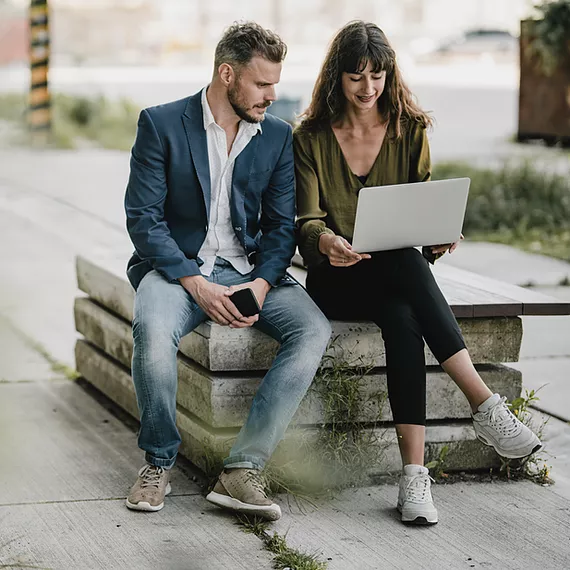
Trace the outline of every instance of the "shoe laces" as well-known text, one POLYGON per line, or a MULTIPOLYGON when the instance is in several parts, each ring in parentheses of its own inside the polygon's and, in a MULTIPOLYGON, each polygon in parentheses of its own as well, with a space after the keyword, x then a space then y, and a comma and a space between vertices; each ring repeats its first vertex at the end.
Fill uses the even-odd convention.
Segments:
POLYGON ((502 436, 512 436, 519 432, 521 427, 521 423, 509 409, 505 403, 507 398, 503 396, 499 402, 489 411, 489 424, 497 430, 502 436))
POLYGON ((428 496, 430 491, 431 482, 435 482, 433 478, 427 474, 420 473, 411 477, 406 486, 406 499, 416 502, 426 502, 428 496))
POLYGON ((266 499, 267 497, 265 486, 259 472, 256 470, 249 470, 247 473, 248 480, 254 488, 256 490, 262 494, 266 499))
POLYGON ((140 475, 142 479, 141 484, 141 488, 154 487, 158 488, 165 470, 162 467, 151 465, 150 464, 144 468, 140 475))

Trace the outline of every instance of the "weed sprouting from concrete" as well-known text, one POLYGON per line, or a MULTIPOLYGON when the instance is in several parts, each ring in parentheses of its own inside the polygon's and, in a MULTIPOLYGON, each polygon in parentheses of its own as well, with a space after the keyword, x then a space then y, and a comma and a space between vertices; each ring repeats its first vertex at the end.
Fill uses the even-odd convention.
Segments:
POLYGON ((444 445, 441 449, 439 455, 436 459, 429 462, 424 466, 429 469, 433 478, 437 481, 441 481, 447 479, 448 475, 445 471, 446 458, 449 451, 449 445, 444 445))
POLYGON ((333 487, 343 487, 363 484, 367 479, 369 471, 380 464, 384 455, 379 433, 372 427, 382 419, 382 412, 386 399, 386 392, 366 393, 363 385, 369 372, 373 369, 373 365, 346 356, 341 349, 335 349, 330 357, 326 355, 312 387, 318 394, 323 404, 324 421, 319 430, 317 445, 318 455, 329 470, 328 484, 333 487), (363 418, 368 420, 365 424, 363 418))
POLYGON ((274 555, 273 562, 274 568, 278 570, 326 570, 328 566, 326 562, 319 561, 317 554, 308 554, 291 547, 287 543, 287 539, 286 535, 281 535, 275 532, 269 532, 269 523, 257 517, 250 517, 243 515, 237 515, 237 522, 241 527, 244 532, 256 535, 263 542, 264 548, 274 555))
MULTIPOLYGON (((521 459, 513 459, 501 458, 500 474, 510 480, 529 479, 538 484, 547 485, 554 483, 550 476, 550 467, 546 464, 545 459, 540 455, 545 452, 544 448, 531 455, 521 459)), ((536 421, 529 410, 532 403, 536 402, 540 399, 536 394, 542 387, 537 390, 531 390, 525 389, 525 394, 513 400, 509 405, 512 412, 520 421, 534 431, 538 437, 542 440, 545 426, 546 427, 549 419, 536 421)))
POLYGON ((302 430, 296 435, 299 443, 295 452, 288 457, 289 461, 278 467, 272 462, 264 472, 269 490, 273 492, 287 492, 304 502, 331 494, 332 490, 367 484, 370 472, 379 471, 384 458, 386 445, 383 432, 377 429, 377 423, 381 421, 386 399, 386 392, 367 390, 368 373, 374 368, 373 364, 364 362, 362 358, 353 358, 350 352, 340 347, 334 338, 316 375, 308 396, 320 409, 322 422, 316 429, 302 430))

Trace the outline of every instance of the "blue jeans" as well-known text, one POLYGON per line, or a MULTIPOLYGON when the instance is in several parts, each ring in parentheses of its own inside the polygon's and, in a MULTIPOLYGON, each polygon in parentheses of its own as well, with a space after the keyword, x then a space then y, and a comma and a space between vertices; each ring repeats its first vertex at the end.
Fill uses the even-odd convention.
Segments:
MULTIPOLYGON (((293 416, 312 381, 330 337, 331 331, 329 322, 300 285, 294 284, 272 288, 268 293, 258 321, 254 326, 280 343, 279 351, 256 393, 248 417, 224 463, 225 467, 262 469, 282 438, 293 416)), ((168 468, 174 464, 181 440, 176 425, 177 364, 176 357, 180 340, 208 317, 179 282, 171 283, 156 271, 151 271, 143 278, 136 292, 133 325, 134 350, 132 364, 132 372, 137 398, 141 424, 138 441, 139 447, 145 451, 145 459, 151 464, 168 468)), ((251 281, 251 275, 241 275, 226 260, 218 259, 208 280, 226 286, 235 285, 251 281)))

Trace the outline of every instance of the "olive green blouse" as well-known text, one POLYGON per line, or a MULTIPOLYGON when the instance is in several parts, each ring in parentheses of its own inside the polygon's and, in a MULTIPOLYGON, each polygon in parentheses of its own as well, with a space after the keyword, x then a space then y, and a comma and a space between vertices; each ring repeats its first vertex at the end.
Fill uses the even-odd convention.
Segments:
MULTIPOLYGON (((293 135, 293 142, 295 162, 299 250, 308 267, 322 263, 326 258, 318 249, 319 236, 323 233, 338 234, 351 241, 353 235, 358 193, 364 185, 350 169, 331 126, 315 131, 297 128, 293 135)), ((425 128, 418 123, 414 123, 402 132, 402 138, 393 141, 386 136, 367 178, 365 186, 378 186, 430 180, 431 164, 429 146, 425 128)))

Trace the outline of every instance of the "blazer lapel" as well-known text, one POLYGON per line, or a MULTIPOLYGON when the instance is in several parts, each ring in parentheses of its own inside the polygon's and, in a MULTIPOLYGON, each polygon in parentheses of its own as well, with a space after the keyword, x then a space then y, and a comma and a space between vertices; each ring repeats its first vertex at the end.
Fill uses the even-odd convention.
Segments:
POLYGON ((202 190, 204 198, 208 221, 210 217, 211 185, 206 133, 204 127, 201 100, 201 91, 190 97, 182 118, 188 143, 193 161, 202 190))

